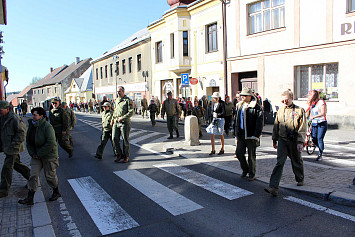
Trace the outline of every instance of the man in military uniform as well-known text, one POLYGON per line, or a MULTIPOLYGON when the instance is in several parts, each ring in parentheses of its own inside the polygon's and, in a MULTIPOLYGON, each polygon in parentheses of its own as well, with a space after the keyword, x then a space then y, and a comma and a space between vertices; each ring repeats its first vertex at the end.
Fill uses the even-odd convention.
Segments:
POLYGON ((103 106, 104 110, 102 113, 102 123, 103 129, 102 131, 101 142, 97 149, 96 153, 95 158, 100 159, 102 159, 103 152, 108 140, 111 140, 112 145, 113 145, 112 134, 112 128, 111 121, 113 116, 113 112, 111 109, 111 105, 109 102, 105 102, 102 106, 103 106))
POLYGON ((157 112, 157 107, 155 103, 155 100, 153 99, 151 99, 151 102, 149 106, 148 105, 148 109, 150 113, 150 115, 151 123, 153 127, 156 125, 155 115, 157 112))
POLYGON ((71 132, 74 127, 76 123, 76 117, 74 111, 68 107, 66 102, 62 102, 62 107, 65 111, 67 114, 69 118, 69 127, 67 132, 67 136, 66 136, 69 140, 70 145, 73 146, 73 142, 71 134, 71 132))
POLYGON ((264 189, 267 192, 274 196, 278 196, 278 189, 282 174, 283 168, 288 155, 291 159, 292 169, 295 175, 297 186, 304 186, 304 173, 303 160, 301 154, 303 149, 306 130, 306 118, 304 109, 294 104, 293 103, 293 93, 289 90, 282 92, 282 103, 285 105, 278 110, 274 124, 272 138, 273 142, 273 146, 277 151, 277 163, 273 170, 270 180, 269 187, 264 189))
POLYGON ((4 152, 6 156, 4 162, 1 173, 0 194, 0 198, 7 196, 12 182, 12 174, 14 169, 18 172, 25 178, 28 180, 30 176, 30 169, 22 163, 21 164, 19 153, 24 151, 24 143, 26 135, 26 126, 19 116, 15 114, 10 108, 8 101, 0 101, 0 152, 4 152))
POLYGON ((24 100, 21 104, 21 108, 23 117, 25 117, 27 113, 27 108, 28 106, 26 100, 24 100))
POLYGON ((194 102, 194 106, 192 110, 192 115, 196 116, 198 120, 199 133, 199 137, 202 137, 202 134, 201 125, 203 121, 204 113, 203 108, 200 106, 198 101, 196 99, 194 102))
POLYGON ((144 114, 147 113, 148 105, 148 103, 146 98, 145 95, 141 101, 142 116, 144 120, 144 114))
POLYGON ((118 87, 118 97, 115 101, 113 117, 112 118, 111 125, 113 125, 112 136, 113 143, 115 154, 117 158, 115 161, 117 164, 122 158, 124 164, 129 162, 130 147, 129 138, 129 134, 131 127, 131 120, 130 120, 132 116, 134 111, 133 106, 133 102, 130 98, 125 95, 125 90, 123 86, 118 87), (120 137, 122 135, 123 144, 123 148, 121 151, 120 142, 120 137))
POLYGON ((69 144, 66 142, 67 138, 67 132, 70 126, 69 117, 63 108, 61 108, 59 100, 55 98, 56 99, 52 99, 52 101, 53 109, 50 110, 49 115, 50 122, 53 127, 55 131, 56 139, 58 140, 58 144, 69 154, 70 159, 73 155, 73 147, 69 144))
POLYGON ((178 118, 181 114, 181 109, 177 101, 177 100, 172 98, 172 93, 170 90, 167 94, 168 98, 163 102, 161 113, 161 116, 163 119, 166 112, 167 116, 167 125, 170 135, 167 139, 172 139, 173 137, 173 131, 176 130, 177 137, 179 137, 178 124, 178 118))

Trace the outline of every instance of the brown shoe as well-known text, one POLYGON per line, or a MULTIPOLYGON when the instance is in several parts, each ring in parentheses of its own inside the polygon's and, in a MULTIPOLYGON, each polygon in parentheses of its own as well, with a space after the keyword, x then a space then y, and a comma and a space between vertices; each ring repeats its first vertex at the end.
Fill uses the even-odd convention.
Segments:
POLYGON ((249 175, 248 181, 253 181, 257 178, 255 176, 251 177, 249 175))
POLYGON ((272 196, 276 197, 278 194, 278 189, 269 187, 264 189, 268 194, 269 192, 272 196))
POLYGON ((124 158, 123 163, 128 163, 129 161, 129 157, 125 157, 127 158, 124 158))
POLYGON ((298 182, 297 181, 297 186, 303 186, 304 184, 304 182, 302 181, 298 182))
POLYGON ((122 155, 117 155, 117 157, 114 161, 114 162, 119 163, 121 159, 123 159, 122 155))

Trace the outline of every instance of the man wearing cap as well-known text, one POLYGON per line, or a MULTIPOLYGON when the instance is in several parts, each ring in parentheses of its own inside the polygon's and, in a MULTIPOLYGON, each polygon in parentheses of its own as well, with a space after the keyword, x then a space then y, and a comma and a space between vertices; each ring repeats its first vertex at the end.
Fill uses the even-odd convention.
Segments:
POLYGON ((112 137, 115 154, 117 158, 115 161, 117 164, 122 158, 124 163, 129 163, 130 147, 129 138, 129 134, 131 127, 131 118, 134 112, 133 106, 133 102, 130 98, 125 95, 125 90, 123 86, 119 86, 118 89, 118 98, 115 100, 113 117, 112 118, 111 125, 113 125, 112 133, 112 137), (121 151, 120 142, 120 136, 122 136, 123 144, 123 148, 121 151))
POLYGON ((72 147, 73 146, 73 142, 71 134, 72 128, 74 128, 74 127, 76 123, 76 117, 74 111, 68 107, 66 102, 62 102, 62 107, 65 111, 67 114, 69 118, 69 127, 67 131, 67 136, 65 137, 69 139, 69 142, 72 147))
POLYGON ((10 104, 6 101, 0 101, 0 152, 2 152, 6 155, 2 169, 1 175, 0 192, 0 198, 7 196, 12 182, 12 174, 14 169, 18 172, 25 178, 28 180, 30 176, 30 170, 25 164, 21 163, 19 153, 24 151, 24 143, 26 135, 26 126, 19 116, 15 114, 11 109, 10 111, 10 104))
POLYGON ((256 166, 256 147, 260 145, 260 137, 262 132, 263 126, 263 111, 261 107, 257 102, 257 100, 254 96, 250 88, 244 88, 240 94, 241 100, 237 105, 236 116, 235 121, 234 134, 237 140, 237 145, 236 154, 241 166, 243 173, 242 171, 241 177, 245 177, 249 173, 248 181, 252 181, 255 180, 256 166), (248 161, 247 163, 245 155, 246 151, 246 148, 248 148, 248 161))
POLYGON ((167 94, 168 97, 163 103, 161 111, 161 116, 163 119, 166 112, 167 116, 167 125, 170 135, 167 139, 172 139, 173 137, 173 132, 175 129, 177 137, 179 137, 178 124, 178 118, 181 114, 181 110, 177 100, 172 98, 172 93, 170 90, 167 94))
POLYGON ((113 147, 112 132, 112 127, 111 123, 113 115, 113 111, 111 109, 111 105, 109 102, 105 102, 102 106, 104 109, 102 113, 102 126, 103 126, 101 139, 101 143, 98 147, 96 153, 95 158, 100 159, 102 159, 103 152, 106 145, 109 139, 111 140, 111 143, 113 147))
POLYGON ((69 144, 66 141, 67 132, 70 126, 69 117, 65 110, 60 106, 60 103, 58 99, 54 98, 51 103, 52 103, 53 108, 49 111, 49 116, 50 122, 53 127, 55 131, 56 139, 58 140, 58 144, 69 154, 70 159, 73 155, 73 147, 69 144))

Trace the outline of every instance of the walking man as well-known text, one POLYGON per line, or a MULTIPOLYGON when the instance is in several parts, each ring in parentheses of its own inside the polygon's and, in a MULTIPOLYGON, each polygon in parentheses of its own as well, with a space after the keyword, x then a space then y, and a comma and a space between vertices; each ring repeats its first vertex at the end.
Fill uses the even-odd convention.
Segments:
POLYGON ((155 103, 155 100, 153 99, 151 99, 151 103, 148 107, 148 109, 150 112, 150 117, 153 128, 156 124, 155 115, 157 112, 157 107, 155 103))
POLYGON ((172 139, 173 137, 173 132, 175 129, 176 133, 178 139, 179 135, 178 126, 178 119, 181 113, 181 110, 177 100, 172 98, 172 93, 170 90, 167 94, 168 97, 163 103, 161 111, 161 116, 163 119, 166 112, 167 116, 167 126, 169 131, 170 137, 169 135, 168 139, 172 139))
POLYGON ((112 137, 112 127, 111 123, 113 115, 113 111, 111 109, 111 105, 109 102, 105 102, 102 106, 104 109, 102 113, 102 124, 103 128, 101 138, 101 143, 98 147, 96 153, 95 158, 102 159, 103 152, 108 140, 111 140, 112 145, 114 148, 112 137))
POLYGON ((145 95, 141 101, 142 116, 144 120, 144 116, 147 112, 148 107, 148 103, 146 98, 145 95))
POLYGON ((72 147, 73 146, 73 142, 71 134, 71 132, 74 127, 76 123, 76 117, 74 111, 68 107, 66 102, 62 102, 62 107, 65 111, 67 114, 69 118, 69 125, 67 133, 67 138, 69 139, 69 143, 72 147))
POLYGON ((67 114, 63 108, 61 108, 60 103, 58 99, 54 98, 52 101, 53 109, 49 111, 49 116, 50 122, 53 127, 55 131, 56 140, 58 140, 58 144, 69 154, 70 159, 73 155, 73 148, 70 144, 66 143, 68 134, 67 133, 68 130, 70 125, 69 118, 67 114))
POLYGON ((131 118, 134 112, 133 107, 133 102, 130 98, 125 95, 125 90, 123 86, 118 87, 118 97, 115 101, 113 117, 111 123, 113 125, 112 136, 115 154, 117 158, 115 161, 117 164, 122 158, 124 163, 129 163, 130 147, 129 138, 129 134, 131 127, 131 118), (123 144, 123 148, 121 151, 120 142, 120 136, 122 136, 123 144))
POLYGON ((260 137, 262 132, 263 126, 263 113, 262 109, 258 103, 256 98, 254 97, 250 88, 244 88, 240 94, 242 100, 237 104, 237 108, 235 126, 234 131, 237 142, 236 155, 240 163, 243 173, 242 171, 241 177, 245 177, 249 173, 248 181, 252 181, 255 180, 256 166, 256 147, 260 145, 260 137), (248 163, 245 157, 246 149, 248 149, 248 163))
POLYGON ((281 94, 283 106, 278 110, 275 121, 272 134, 273 146, 277 151, 277 163, 273 170, 270 180, 269 187, 264 189, 267 192, 274 196, 278 196, 278 189, 282 174, 283 169, 287 156, 291 158, 292 169, 295 175, 297 186, 304 186, 304 173, 303 160, 301 154, 304 144, 304 140, 306 132, 306 118, 304 109, 294 104, 293 103, 293 94, 289 89, 281 94))
POLYGON ((27 108, 28 106, 26 100, 24 100, 21 104, 21 108, 23 116, 24 118, 26 116, 27 112, 27 108))
POLYGON ((0 198, 7 196, 12 182, 13 169, 20 173, 24 178, 28 180, 30 176, 30 169, 20 161, 19 153, 25 150, 24 143, 26 135, 26 126, 19 116, 15 114, 11 109, 10 111, 10 104, 6 101, 0 101, 0 152, 4 152, 6 156, 4 162, 1 173, 0 194, 0 198))

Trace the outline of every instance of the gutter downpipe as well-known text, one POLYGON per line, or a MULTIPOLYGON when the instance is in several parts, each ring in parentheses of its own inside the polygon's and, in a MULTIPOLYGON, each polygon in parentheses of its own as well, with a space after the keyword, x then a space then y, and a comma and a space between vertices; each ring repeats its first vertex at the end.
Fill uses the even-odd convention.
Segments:
POLYGON ((225 96, 229 95, 228 94, 228 90, 227 75, 227 39, 226 20, 226 5, 229 0, 221 0, 222 4, 222 13, 223 31, 223 61, 224 73, 224 77, 225 85, 224 83, 225 89, 225 96))

